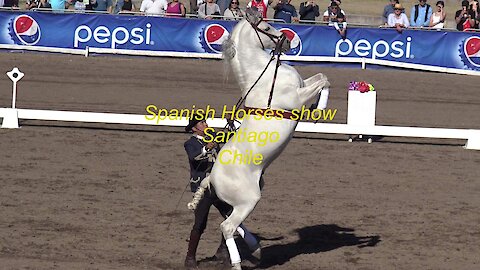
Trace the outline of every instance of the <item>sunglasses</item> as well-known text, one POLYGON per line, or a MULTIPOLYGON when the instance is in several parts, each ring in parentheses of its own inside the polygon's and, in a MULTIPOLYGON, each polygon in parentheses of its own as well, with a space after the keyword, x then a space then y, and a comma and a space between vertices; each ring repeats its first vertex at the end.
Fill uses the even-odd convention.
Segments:
POLYGON ((231 4, 237 4, 238 6, 239 2, 231 2, 231 4))
POLYGON ((393 10, 401 10, 403 9, 396 8, 393 10))

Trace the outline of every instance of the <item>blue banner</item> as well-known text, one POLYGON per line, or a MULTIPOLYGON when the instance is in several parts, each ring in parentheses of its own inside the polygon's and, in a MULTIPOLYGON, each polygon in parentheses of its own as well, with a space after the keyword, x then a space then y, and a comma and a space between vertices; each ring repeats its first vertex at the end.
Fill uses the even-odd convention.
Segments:
MULTIPOLYGON (((197 53, 220 53, 222 43, 233 29, 235 22, 231 21, 172 18, 141 16, 124 16, 84 14, 74 14, 0 11, 0 44, 11 44, 76 49, 88 47, 134 50, 197 53)), ((347 39, 343 40, 333 27, 296 24, 271 24, 275 27, 285 33, 290 40, 293 48, 286 54, 308 57, 347 57, 364 58, 455 69, 480 71, 480 33, 406 30, 399 34, 395 29, 348 28, 347 39)))

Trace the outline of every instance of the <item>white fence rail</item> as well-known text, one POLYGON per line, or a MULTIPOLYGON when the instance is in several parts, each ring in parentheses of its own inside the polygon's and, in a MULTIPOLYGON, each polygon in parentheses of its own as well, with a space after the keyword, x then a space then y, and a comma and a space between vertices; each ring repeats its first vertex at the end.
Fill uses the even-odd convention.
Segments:
MULTIPOLYGON (((347 117, 347 124, 322 123, 300 122, 295 130, 298 132, 309 132, 339 134, 357 135, 386 136, 457 139, 463 139, 467 140, 466 149, 471 149, 480 150, 480 130, 414 127, 388 126, 379 126, 375 125, 376 92, 369 93, 370 95, 349 91, 349 107, 348 114, 361 114, 368 110, 367 117, 370 121, 360 121, 354 117, 347 117), (368 104, 368 109, 364 106, 354 106, 354 104, 368 104), (372 102, 364 102, 370 98, 372 102)), ((65 111, 18 109, 15 106, 16 94, 16 87, 19 80, 23 78, 24 74, 17 67, 6 73, 13 83, 12 94, 12 108, 0 108, 0 118, 3 118, 2 128, 19 128, 18 119, 53 121, 123 124, 169 126, 182 127, 188 125, 188 121, 185 117, 177 120, 149 120, 150 116, 144 115, 89 112, 65 111)), ((209 121, 210 126, 219 128, 226 126, 226 119, 215 118, 209 121)))
MULTIPOLYGON (((376 136, 410 137, 425 138, 456 139, 461 139, 468 140, 464 148, 471 149, 480 150, 480 130, 466 129, 431 128, 419 127, 383 126, 361 126, 345 124, 322 123, 300 122, 295 130, 299 132, 337 134, 345 134, 349 135, 358 134, 366 134, 376 136)), ((25 109, 0 108, 0 118, 4 118, 4 127, 5 123, 17 123, 18 128, 18 119, 76 122, 143 125, 183 127, 187 125, 188 121, 186 118, 177 120, 162 120, 158 122, 154 120, 148 120, 146 115, 106 113, 68 111, 39 110, 25 109)), ((209 126, 219 128, 225 127, 226 123, 225 119, 216 118, 209 121, 209 126)))

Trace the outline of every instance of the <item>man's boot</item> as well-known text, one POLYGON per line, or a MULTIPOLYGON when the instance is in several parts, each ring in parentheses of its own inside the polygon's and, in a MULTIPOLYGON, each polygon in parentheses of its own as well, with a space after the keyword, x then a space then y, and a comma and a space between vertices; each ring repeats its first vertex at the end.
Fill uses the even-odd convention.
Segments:
POLYGON ((214 261, 219 261, 226 265, 229 265, 230 263, 230 258, 226 244, 223 236, 222 234, 221 241, 221 242, 213 258, 214 261))
POLYGON ((190 270, 197 269, 196 254, 197 249, 201 234, 198 232, 194 230, 192 230, 190 236, 188 247, 188 249, 184 265, 186 269, 190 270))

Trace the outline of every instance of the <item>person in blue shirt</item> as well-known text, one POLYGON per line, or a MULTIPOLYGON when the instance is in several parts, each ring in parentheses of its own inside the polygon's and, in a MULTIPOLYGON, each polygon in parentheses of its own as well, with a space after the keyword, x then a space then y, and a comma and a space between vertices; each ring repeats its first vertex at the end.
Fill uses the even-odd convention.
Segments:
POLYGON ((429 27, 430 20, 433 11, 431 5, 427 4, 427 0, 419 0, 419 4, 413 6, 410 15, 410 27, 429 27))
POLYGON ((96 11, 101 11, 105 12, 110 13, 112 12, 113 2, 112 0, 96 0, 97 7, 93 9, 96 11))
POLYGON ((274 19, 278 19, 283 20, 287 23, 291 23, 293 19, 293 21, 298 21, 298 17, 297 12, 294 6, 290 4, 291 0, 279 0, 277 4, 274 8, 275 12, 274 15, 274 19))

